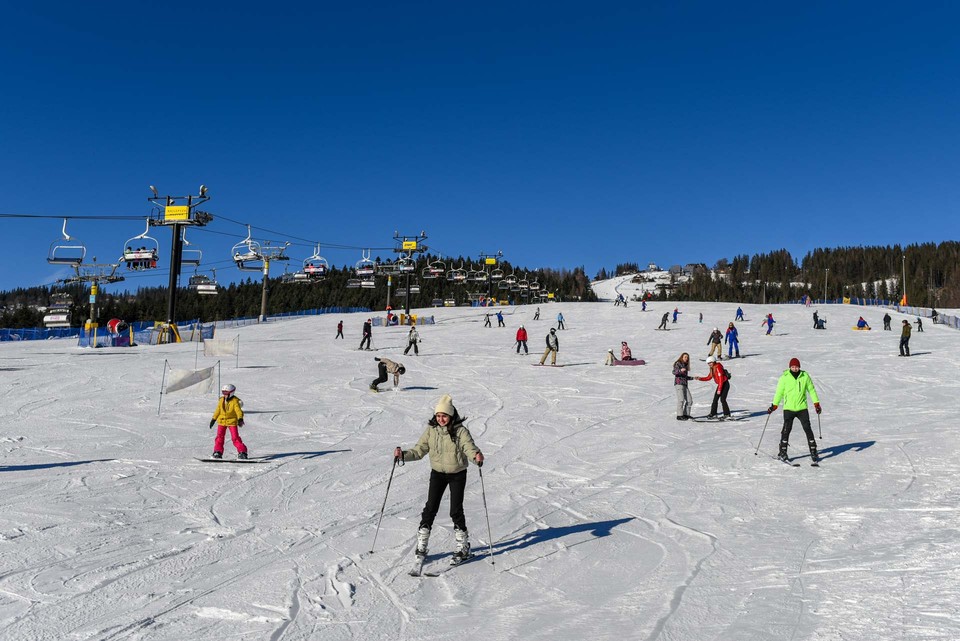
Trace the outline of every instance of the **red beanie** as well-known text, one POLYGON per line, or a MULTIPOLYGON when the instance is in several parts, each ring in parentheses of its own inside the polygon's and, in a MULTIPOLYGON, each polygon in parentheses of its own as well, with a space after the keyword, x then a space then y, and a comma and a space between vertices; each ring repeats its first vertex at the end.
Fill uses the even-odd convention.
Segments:
POLYGON ((799 367, 801 366, 800 362, 798 358, 792 358, 789 362, 789 367, 791 367, 795 366, 799 367))

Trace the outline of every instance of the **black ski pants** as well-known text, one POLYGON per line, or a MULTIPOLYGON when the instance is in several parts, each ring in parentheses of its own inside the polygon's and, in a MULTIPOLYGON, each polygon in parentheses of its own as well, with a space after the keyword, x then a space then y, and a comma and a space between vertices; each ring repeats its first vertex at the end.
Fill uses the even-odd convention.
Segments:
POLYGON ((378 362, 378 378, 372 381, 371 385, 375 387, 380 384, 385 383, 388 379, 387 369, 385 364, 381 362, 378 362))
POLYGON ((418 355, 418 348, 417 341, 410 341, 402 354, 406 355, 412 347, 414 351, 415 354, 418 355))
POLYGON ((370 349, 371 341, 371 335, 367 335, 362 338, 362 340, 359 349, 370 349))
POLYGON ((715 392, 710 411, 710 415, 715 416, 717 413, 718 407, 718 403, 722 404, 722 407, 724 416, 730 416, 731 412, 726 399, 729 391, 729 381, 724 381, 722 387, 715 392))
POLYGON ((907 336, 903 338, 902 336, 899 344, 900 356, 910 356, 909 341, 911 337, 907 336))
POLYGON ((815 453, 817 449, 815 437, 812 428, 808 408, 794 412, 795 411, 784 410, 783 414, 784 418, 784 423, 781 434, 780 453, 786 454, 789 438, 795 418, 798 418, 805 433, 811 453, 815 453))
POLYGON ((467 530, 463 508, 463 501, 467 476, 467 470, 454 473, 445 473, 431 470, 428 497, 421 516, 420 528, 431 528, 440 506, 441 500, 448 485, 450 489, 450 515, 456 529, 466 532, 467 530))
POLYGON ((521 345, 522 345, 524 351, 527 355, 529 353, 526 340, 518 340, 516 344, 516 350, 518 354, 520 353, 521 345))

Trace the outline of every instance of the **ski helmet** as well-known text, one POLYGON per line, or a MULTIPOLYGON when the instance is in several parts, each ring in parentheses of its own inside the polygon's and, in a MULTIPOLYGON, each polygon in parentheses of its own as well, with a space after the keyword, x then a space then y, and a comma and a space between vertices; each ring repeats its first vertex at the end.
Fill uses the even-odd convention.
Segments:
POLYGON ((235 392, 236 387, 231 384, 225 384, 221 389, 221 393, 229 397, 235 392))
POLYGON ((706 360, 706 361, 708 365, 711 364, 716 363, 716 359, 715 357, 711 355, 706 360))

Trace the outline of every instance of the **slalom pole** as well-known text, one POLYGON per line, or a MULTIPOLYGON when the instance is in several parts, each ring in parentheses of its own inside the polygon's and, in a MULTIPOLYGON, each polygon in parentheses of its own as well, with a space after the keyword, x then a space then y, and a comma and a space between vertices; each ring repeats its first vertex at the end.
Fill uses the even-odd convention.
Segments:
POLYGON ((820 415, 821 414, 817 413, 818 424, 819 436, 820 440, 822 440, 822 427, 820 419, 820 415))
POLYGON ((758 455, 759 448, 767 426, 772 415, 772 413, 768 413, 768 417, 764 425, 763 430, 761 434, 760 440, 758 442, 757 448, 755 452, 755 456, 758 455))
POLYGON ((394 472, 398 464, 400 458, 395 456, 393 462, 386 490, 385 496, 377 526, 373 543, 371 546, 370 553, 373 554, 375 545, 377 539, 385 508, 394 472))
POLYGON ((488 531, 488 542, 491 565, 495 565, 493 558, 492 537, 485 493, 482 470, 482 463, 478 463, 478 469, 480 478, 484 509, 488 531))

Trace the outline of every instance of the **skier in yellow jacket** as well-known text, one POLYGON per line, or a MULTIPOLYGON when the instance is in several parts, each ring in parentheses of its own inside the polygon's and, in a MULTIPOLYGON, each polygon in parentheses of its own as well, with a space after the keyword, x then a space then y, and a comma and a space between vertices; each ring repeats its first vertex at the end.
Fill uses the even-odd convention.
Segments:
POLYGON ((234 393, 236 388, 231 384, 225 384, 221 390, 221 397, 209 425, 211 429, 216 423, 217 429, 213 454, 213 458, 222 458, 226 431, 229 429, 233 443, 238 452, 238 459, 248 459, 248 451, 239 434, 239 428, 244 425, 242 402, 234 393))

